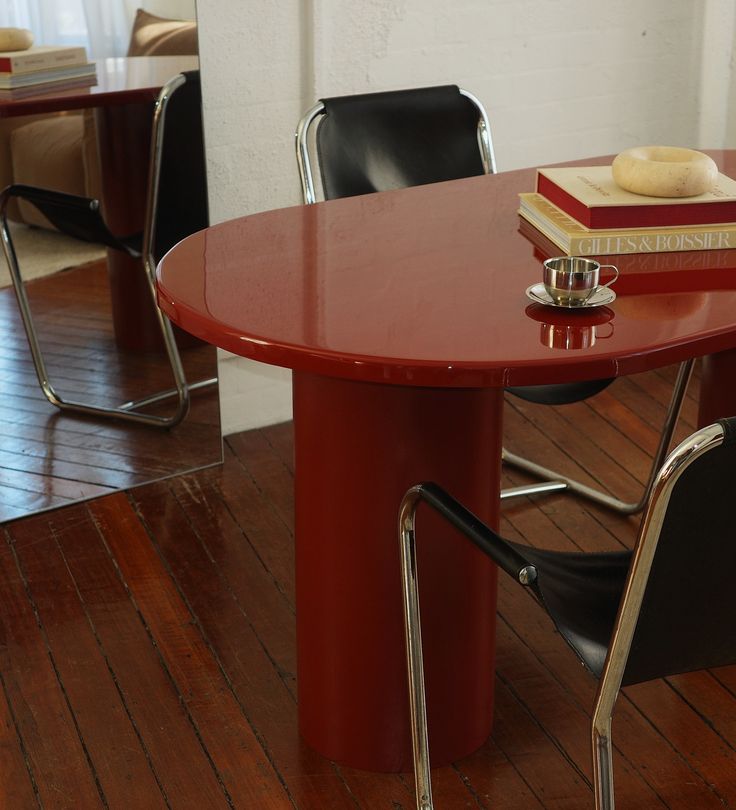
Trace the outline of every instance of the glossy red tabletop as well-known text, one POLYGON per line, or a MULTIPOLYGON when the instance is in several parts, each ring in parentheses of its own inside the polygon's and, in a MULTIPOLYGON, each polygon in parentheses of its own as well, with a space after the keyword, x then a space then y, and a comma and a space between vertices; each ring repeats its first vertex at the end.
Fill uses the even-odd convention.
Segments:
MULTIPOLYGON (((172 320, 190 332, 229 351, 267 363, 349 379, 410 385, 465 387, 523 385, 628 374, 736 346, 736 250, 620 256, 611 258, 621 269, 613 304, 586 312, 569 312, 531 303, 524 290, 541 279, 542 259, 560 252, 522 223, 518 215, 518 193, 533 190, 535 170, 524 170, 266 212, 222 223, 185 239, 165 256, 159 267, 159 304, 172 320)), ((736 177, 736 152, 711 152, 723 172, 736 177)), ((610 158, 580 162, 610 162, 610 158)))
POLYGON ((40 88, 38 93, 18 98, 0 98, 0 118, 46 112, 151 101, 155 100, 160 89, 166 81, 182 71, 192 70, 198 68, 198 56, 157 56, 153 57, 125 57, 96 60, 97 84, 93 86, 67 89, 61 86, 54 88, 40 88))

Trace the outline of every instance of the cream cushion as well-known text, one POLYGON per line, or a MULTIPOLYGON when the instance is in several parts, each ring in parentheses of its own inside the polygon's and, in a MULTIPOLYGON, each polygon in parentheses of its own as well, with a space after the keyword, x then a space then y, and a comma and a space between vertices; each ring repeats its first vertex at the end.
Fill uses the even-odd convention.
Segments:
MULTIPOLYGON (((14 182, 82 195, 86 194, 83 150, 84 136, 83 114, 76 113, 50 117, 34 121, 16 129, 10 135, 10 141, 14 182)), ((23 219, 28 224, 51 227, 50 223, 30 204, 20 200, 19 208, 23 219)))
MULTIPOLYGON (((10 142, 13 131, 21 127, 27 126, 30 122, 48 117, 47 115, 39 114, 40 115, 0 118, 0 190, 13 183, 12 156, 10 142)), ((12 221, 22 221, 17 204, 17 200, 12 199, 8 201, 7 214, 12 221)))
POLYGON ((176 55, 194 55, 198 54, 197 29, 196 21, 187 21, 162 18, 138 8, 134 22, 127 56, 176 55))

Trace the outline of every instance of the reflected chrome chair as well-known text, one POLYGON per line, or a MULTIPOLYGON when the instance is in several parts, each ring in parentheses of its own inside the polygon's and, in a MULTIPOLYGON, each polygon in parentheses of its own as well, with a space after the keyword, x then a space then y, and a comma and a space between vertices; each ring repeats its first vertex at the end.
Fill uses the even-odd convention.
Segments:
POLYGON ((162 89, 155 103, 144 232, 121 238, 111 233, 102 216, 99 201, 51 190, 22 185, 11 185, 0 193, 0 235, 40 387, 48 400, 60 409, 96 416, 110 417, 169 429, 180 423, 188 413, 191 390, 213 385, 216 377, 187 384, 171 323, 155 304, 155 268, 157 260, 180 239, 208 225, 207 195, 201 111, 201 92, 198 71, 176 75, 162 89), (61 232, 86 242, 98 243, 136 258, 141 258, 156 316, 174 381, 174 388, 157 392, 145 398, 111 407, 62 397, 50 381, 6 216, 8 202, 15 198, 30 202, 61 232), (164 416, 145 412, 140 409, 169 399, 176 400, 171 413, 164 416))
MULTIPOLYGON (((311 154, 316 156, 324 199, 333 199, 496 172, 496 165, 488 116, 479 100, 468 92, 453 85, 324 98, 302 116, 296 131, 296 153, 304 202, 309 205, 317 201, 311 154)), ((544 481, 501 491, 501 499, 567 490, 613 510, 628 514, 639 512, 645 504, 655 476, 669 448, 691 373, 693 360, 680 367, 655 457, 643 494, 637 502, 626 502, 503 449, 502 458, 506 462, 544 481)), ((533 403, 555 405, 579 402, 595 395, 612 383, 615 378, 558 384, 507 388, 508 393, 533 403)))
POLYGON ((672 675, 736 663, 736 594, 723 577, 736 566, 732 505, 736 496, 736 417, 724 419, 693 434, 672 451, 656 477, 633 551, 602 553, 575 553, 540 550, 503 539, 436 484, 421 484, 407 491, 400 508, 399 525, 412 732, 418 809, 432 808, 415 540, 415 512, 420 501, 428 504, 519 583, 529 588, 581 662, 599 681, 592 719, 593 785, 597 810, 613 810, 611 718, 620 687, 672 675))

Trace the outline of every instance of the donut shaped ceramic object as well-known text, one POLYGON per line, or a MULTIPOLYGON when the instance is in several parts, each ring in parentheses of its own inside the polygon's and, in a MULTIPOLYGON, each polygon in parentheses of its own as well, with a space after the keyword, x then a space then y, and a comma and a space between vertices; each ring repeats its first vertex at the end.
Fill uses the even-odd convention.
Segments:
POLYGON ((33 35, 30 30, 17 28, 0 28, 0 51, 17 51, 29 49, 33 42, 33 35))
POLYGON ((695 196, 711 190, 717 184, 718 172, 716 164, 708 155, 698 151, 681 147, 649 146, 628 149, 617 155, 612 164, 613 178, 617 185, 626 190, 641 195, 676 198, 695 196))

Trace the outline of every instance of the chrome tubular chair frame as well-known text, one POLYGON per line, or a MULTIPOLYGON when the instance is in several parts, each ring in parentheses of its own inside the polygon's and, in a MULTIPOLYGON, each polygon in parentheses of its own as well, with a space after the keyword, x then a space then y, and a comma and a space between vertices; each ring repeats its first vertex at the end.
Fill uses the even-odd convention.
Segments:
MULTIPOLYGON (((660 437, 659 445, 642 494, 637 502, 628 502, 552 470, 511 452, 504 448, 502 452, 503 462, 543 480, 541 482, 507 488, 501 491, 502 500, 525 496, 547 494, 566 491, 592 501, 604 507, 623 514, 634 514, 640 512, 647 500, 657 472, 668 451, 692 371, 693 362, 689 361, 680 367, 660 437)), ((307 111, 299 122, 295 134, 296 155, 304 204, 312 204, 318 201, 310 153, 313 149, 315 126, 326 112, 326 105, 321 100, 307 111)), ((472 103, 478 114, 477 139, 484 174, 496 173, 496 164, 488 116, 481 102, 468 91, 458 88, 460 94, 472 103)), ((544 403, 544 386, 533 386, 530 391, 529 401, 544 403), (537 387, 540 393, 538 400, 533 396, 533 392, 537 387)), ((578 401, 590 397, 592 393, 585 393, 567 401, 578 401)), ((519 396, 511 387, 509 393, 519 396)))
POLYGON ((314 204, 317 200, 308 145, 309 134, 314 123, 324 112, 325 107, 323 102, 319 102, 308 110, 298 123, 295 136, 297 162, 299 170, 303 200, 305 204, 314 204))
MULTIPOLYGON (((142 256, 146 278, 154 304, 156 300, 156 288, 155 229, 158 206, 167 109, 173 94, 187 82, 186 74, 179 74, 167 82, 160 92, 154 107, 149 178, 142 247, 142 256)), ((193 391, 213 386, 217 383, 217 376, 187 384, 171 323, 157 305, 155 311, 174 378, 174 388, 120 406, 122 410, 128 411, 153 404, 173 397, 177 398, 177 412, 169 418, 170 426, 177 424, 185 417, 189 407, 189 394, 193 391)))
POLYGON ((646 504, 658 472, 667 455, 670 446, 693 369, 694 358, 680 364, 657 447, 644 489, 638 501, 628 502, 586 485, 502 448, 502 458, 503 462, 539 478, 545 479, 543 483, 524 485, 502 490, 500 496, 502 500, 514 497, 568 491, 621 514, 632 515, 641 512, 646 504))
MULTIPOLYGON (((719 422, 695 433, 673 450, 655 477, 627 574, 623 582, 618 611, 600 674, 591 723, 591 750, 593 765, 593 788, 596 810, 615 810, 612 762, 612 716, 625 673, 660 537, 675 485, 693 462, 724 443, 726 428, 719 422)), ((523 557, 525 547, 510 544, 483 525, 452 498, 433 484, 413 486, 404 496, 399 509, 399 535, 409 693, 417 810, 433 810, 432 798, 417 568, 415 522, 418 504, 423 500, 462 532, 522 585, 530 586, 539 598, 536 585, 543 572, 523 557)), ((627 684, 671 674, 663 670, 647 677, 632 677, 627 684)), ((728 429, 736 430, 735 420, 723 420, 732 423, 728 429)))
POLYGON ((217 378, 211 378, 188 385, 171 324, 155 304, 155 270, 154 245, 167 108, 172 96, 188 79, 180 73, 164 85, 157 99, 154 110, 147 195, 147 206, 141 251, 131 245, 129 241, 118 239, 108 231, 99 213, 99 203, 95 200, 86 200, 57 192, 39 190, 21 186, 10 186, 0 194, 0 236, 39 384, 48 401, 60 409, 95 416, 109 417, 162 428, 172 428, 184 419, 189 410, 191 390, 213 385, 217 378), (98 405, 62 397, 52 384, 44 359, 32 313, 6 217, 7 202, 13 196, 25 196, 30 202, 45 197, 54 205, 75 205, 79 209, 86 203, 88 212, 95 220, 96 232, 108 247, 120 250, 135 258, 142 258, 143 268, 174 381, 174 388, 113 407, 98 405), (165 416, 142 412, 138 409, 175 397, 177 401, 173 412, 165 416))
POLYGON ((672 452, 655 478, 652 492, 640 529, 620 607, 594 703, 591 725, 591 744, 593 768, 593 784, 596 810, 614 810, 612 716, 623 680, 649 577, 664 521, 674 487, 687 468, 702 455, 724 443, 724 428, 719 424, 713 424, 693 434, 672 452))

